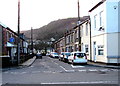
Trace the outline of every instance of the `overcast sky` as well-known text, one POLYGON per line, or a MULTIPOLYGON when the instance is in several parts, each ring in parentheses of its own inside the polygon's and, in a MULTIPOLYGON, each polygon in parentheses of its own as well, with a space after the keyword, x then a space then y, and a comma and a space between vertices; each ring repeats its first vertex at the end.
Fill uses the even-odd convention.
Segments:
MULTIPOLYGON (((78 0, 20 0, 21 2, 20 25, 20 30, 30 30, 32 26, 34 28, 38 28, 48 24, 49 22, 60 19, 66 18, 77 17, 77 4, 78 0)), ((17 20, 18 0, 0 0, 0 22, 1 22, 12 29, 13 31, 17 31, 17 20)), ((80 4, 80 16, 87 16, 88 14, 88 10, 90 10, 96 3, 100 1, 101 0, 79 0, 80 4)))

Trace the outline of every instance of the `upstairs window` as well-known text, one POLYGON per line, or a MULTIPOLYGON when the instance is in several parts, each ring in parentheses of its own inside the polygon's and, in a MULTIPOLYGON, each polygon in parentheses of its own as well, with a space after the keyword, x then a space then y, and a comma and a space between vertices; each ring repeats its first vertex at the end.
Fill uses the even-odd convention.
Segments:
POLYGON ((104 24, 103 15, 103 11, 101 11, 99 15, 100 15, 100 26, 103 26, 104 24))
POLYGON ((96 30, 97 26, 97 15, 95 15, 94 18, 94 27, 96 30))
POLYGON ((86 23, 86 36, 88 36, 88 23, 86 23))

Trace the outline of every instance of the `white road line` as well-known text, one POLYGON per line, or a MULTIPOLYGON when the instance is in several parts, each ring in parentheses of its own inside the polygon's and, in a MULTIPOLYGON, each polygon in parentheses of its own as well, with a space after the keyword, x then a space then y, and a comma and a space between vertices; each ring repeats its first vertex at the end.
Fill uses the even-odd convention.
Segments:
POLYGON ((66 70, 63 66, 60 66, 65 72, 66 70))
POLYGON ((74 72, 76 70, 68 70, 66 69, 62 66, 60 66, 64 71, 69 72, 74 72))
POLYGON ((111 70, 106 69, 100 69, 102 70, 98 70, 100 71, 107 72, 111 70))
POLYGON ((77 70, 80 72, 86 72, 88 70, 84 69, 82 70, 77 70))
POLYGON ((71 65, 73 69, 74 68, 82 68, 86 66, 79 66, 75 65, 77 66, 71 65))
POLYGON ((56 82, 44 83, 40 83, 43 84, 103 84, 114 83, 118 83, 114 81, 88 81, 86 82, 56 82))
POLYGON ((60 65, 58 63, 54 62, 56 65, 60 65))
POLYGON ((99 71, 96 69, 88 69, 88 71, 93 71, 91 72, 99 71))
POLYGON ((111 71, 119 71, 119 69, 111 69, 111 71))
POLYGON ((35 66, 31 66, 28 68, 33 68, 35 66))
POLYGON ((28 72, 21 72, 23 73, 19 73, 22 74, 26 74, 28 72))
POLYGON ((52 71, 42 71, 45 73, 52 73, 52 71))

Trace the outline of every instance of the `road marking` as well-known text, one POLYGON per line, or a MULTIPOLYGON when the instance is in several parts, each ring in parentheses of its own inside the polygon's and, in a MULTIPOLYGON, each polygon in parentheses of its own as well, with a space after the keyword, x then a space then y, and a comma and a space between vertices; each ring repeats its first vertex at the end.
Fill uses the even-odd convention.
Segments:
POLYGON ((45 73, 52 73, 52 71, 42 71, 45 73))
POLYGON ((31 66, 28 68, 33 68, 35 66, 31 66))
POLYGON ((69 72, 75 72, 75 70, 68 70, 66 69, 62 66, 60 66, 64 71, 69 72))
POLYGON ((43 84, 103 84, 114 83, 118 84, 117 83, 116 81, 88 81, 90 82, 86 81, 88 82, 56 82, 44 83, 40 83, 43 84))
POLYGON ((99 71, 97 69, 89 69, 87 70, 92 72, 99 71))
POLYGON ((119 69, 111 69, 111 71, 119 71, 119 69))
POLYGON ((19 73, 22 74, 26 74, 28 72, 21 72, 23 73, 19 73))
POLYGON ((73 69, 74 68, 82 68, 86 66, 79 66, 75 65, 77 66, 71 65, 73 69))
POLYGON ((18 72, 11 72, 11 74, 18 74, 18 72))
POLYGON ((85 69, 83 70, 77 70, 80 72, 86 72, 88 70, 85 69))
POLYGON ((58 63, 54 62, 56 65, 60 65, 58 63))
POLYGON ((107 72, 111 70, 106 69, 102 69, 98 71, 107 72))

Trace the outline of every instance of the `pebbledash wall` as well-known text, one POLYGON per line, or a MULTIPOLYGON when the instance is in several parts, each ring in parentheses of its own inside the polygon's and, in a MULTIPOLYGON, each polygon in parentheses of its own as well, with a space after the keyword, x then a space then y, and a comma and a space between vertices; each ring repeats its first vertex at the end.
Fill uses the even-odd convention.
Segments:
POLYGON ((103 0, 96 5, 90 10, 89 9, 90 14, 91 24, 91 38, 92 42, 91 40, 92 48, 92 61, 96 62, 113 63, 120 63, 120 52, 118 47, 120 43, 119 36, 120 38, 120 11, 119 13, 120 9, 120 0, 103 0))

